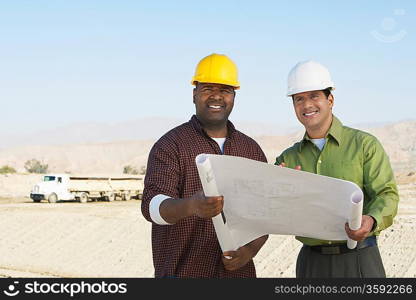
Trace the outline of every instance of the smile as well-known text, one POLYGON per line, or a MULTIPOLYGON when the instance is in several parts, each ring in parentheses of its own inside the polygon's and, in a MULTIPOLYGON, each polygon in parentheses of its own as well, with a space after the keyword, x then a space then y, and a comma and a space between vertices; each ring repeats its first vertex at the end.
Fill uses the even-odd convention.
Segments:
POLYGON ((318 112, 319 111, 312 111, 314 112, 303 113, 303 116, 308 117, 316 115, 318 112))
POLYGON ((210 105, 207 107, 214 109, 220 109, 224 107, 220 105, 219 105, 210 105))

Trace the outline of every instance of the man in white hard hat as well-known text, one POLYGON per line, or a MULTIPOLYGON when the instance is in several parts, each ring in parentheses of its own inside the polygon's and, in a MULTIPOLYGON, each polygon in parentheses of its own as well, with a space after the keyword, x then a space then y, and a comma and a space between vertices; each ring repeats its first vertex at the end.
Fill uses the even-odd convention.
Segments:
POLYGON ((257 277, 253 259, 268 237, 261 237, 235 250, 222 253, 211 218, 222 212, 224 200, 222 196, 216 197, 204 197, 194 157, 202 153, 234 155, 260 161, 267 162, 266 157, 260 147, 254 140, 237 130, 228 119, 234 105, 235 90, 239 88, 237 66, 226 55, 212 54, 199 61, 192 82, 195 87, 193 91, 193 102, 195 106, 195 113, 189 121, 169 131, 156 142, 149 153, 143 198, 141 206, 143 216, 152 224, 152 246, 155 277, 200 278, 238 278, 257 277))
POLYGON ((377 235, 393 223, 393 219, 396 214, 399 198, 397 188, 389 159, 380 143, 374 136, 362 131, 344 126, 333 114, 334 97, 332 92, 335 88, 328 70, 322 65, 313 61, 305 61, 297 64, 290 72, 288 78, 288 89, 287 96, 291 97, 297 118, 304 126, 306 131, 303 139, 284 151, 276 160, 275 164, 292 168, 300 168, 305 171, 350 181, 356 183, 364 192, 364 202, 361 228, 352 231, 346 223, 345 228, 348 237, 358 242, 357 247, 351 250, 346 245, 346 241, 334 241, 320 240, 308 237, 296 237, 303 245, 297 259, 296 274, 297 278, 326 277, 386 277, 385 272, 377 244, 377 235))

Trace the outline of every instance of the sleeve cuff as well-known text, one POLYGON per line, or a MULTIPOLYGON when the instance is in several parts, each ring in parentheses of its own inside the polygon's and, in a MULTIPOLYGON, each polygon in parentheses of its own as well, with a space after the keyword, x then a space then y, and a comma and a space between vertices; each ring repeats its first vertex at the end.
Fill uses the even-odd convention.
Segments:
POLYGON ((172 225, 172 224, 167 222, 161 217, 159 209, 160 208, 160 204, 165 200, 171 198, 171 197, 162 194, 158 194, 152 198, 150 202, 149 207, 150 216, 153 222, 160 225, 172 225))
POLYGON ((382 219, 382 218, 379 214, 375 213, 368 213, 367 215, 371 216, 375 221, 371 232, 369 233, 375 233, 381 231, 383 229, 381 225, 382 219))

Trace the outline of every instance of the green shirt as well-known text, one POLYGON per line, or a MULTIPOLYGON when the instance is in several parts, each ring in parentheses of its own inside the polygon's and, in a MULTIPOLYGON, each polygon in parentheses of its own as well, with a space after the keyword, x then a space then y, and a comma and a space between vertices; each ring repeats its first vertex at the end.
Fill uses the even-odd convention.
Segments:
MULTIPOLYGON (((312 143, 306 133, 303 139, 284 151, 276 160, 276 165, 285 162, 286 166, 290 168, 300 165, 303 171, 338 178, 356 183, 364 192, 363 214, 372 216, 376 222, 371 235, 379 235, 380 231, 390 226, 396 213, 399 199, 398 192, 393 173, 388 157, 379 141, 375 137, 368 133, 344 126, 334 115, 332 123, 326 138, 326 142, 322 151, 312 143)), ((304 237, 295 237, 300 241, 309 246, 331 244, 340 241, 327 241, 304 237)))

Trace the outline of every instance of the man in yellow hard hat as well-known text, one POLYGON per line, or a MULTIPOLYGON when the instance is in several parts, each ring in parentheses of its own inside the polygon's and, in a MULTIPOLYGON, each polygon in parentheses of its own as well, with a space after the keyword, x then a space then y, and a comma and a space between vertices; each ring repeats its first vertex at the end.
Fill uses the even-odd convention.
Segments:
POLYGON ((211 218, 222 212, 224 197, 204 197, 194 157, 202 153, 234 155, 266 162, 264 153, 256 142, 236 129, 228 119, 234 105, 235 91, 239 86, 236 66, 226 55, 212 54, 202 59, 197 66, 192 82, 195 87, 193 91, 193 100, 196 112, 189 121, 169 131, 156 142, 149 154, 145 184, 141 209, 144 216, 152 225, 152 246, 155 277, 177 277, 218 278, 255 277, 256 273, 252 259, 266 241, 267 236, 261 237, 234 251, 222 253, 219 244, 211 218))
POLYGON ((345 230, 349 238, 358 242, 356 249, 348 249, 345 241, 333 241, 321 240, 309 237, 295 237, 304 244, 297 258, 296 276, 301 278, 320 277, 386 277, 385 272, 377 244, 377 236, 384 229, 391 225, 396 214, 399 198, 393 172, 387 155, 378 140, 368 133, 344 126, 332 113, 334 98, 332 91, 335 87, 328 70, 322 65, 313 61, 305 61, 297 64, 290 72, 288 78, 288 91, 287 95, 291 97, 297 118, 304 126, 306 131, 302 140, 284 151, 276 160, 276 164, 293 168, 300 168, 305 171, 350 181, 356 183, 363 191, 364 197, 363 214, 360 229, 352 230, 346 223, 345 230))

